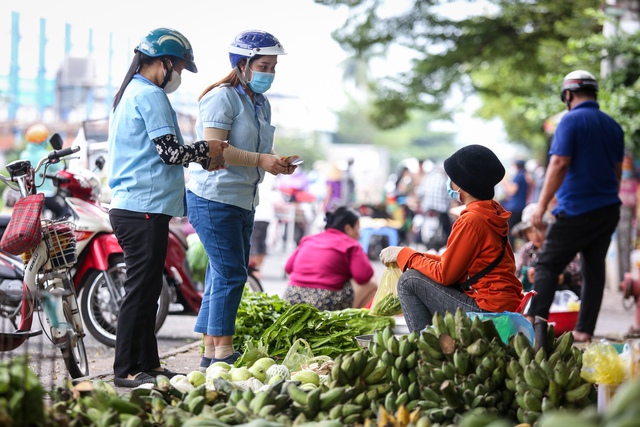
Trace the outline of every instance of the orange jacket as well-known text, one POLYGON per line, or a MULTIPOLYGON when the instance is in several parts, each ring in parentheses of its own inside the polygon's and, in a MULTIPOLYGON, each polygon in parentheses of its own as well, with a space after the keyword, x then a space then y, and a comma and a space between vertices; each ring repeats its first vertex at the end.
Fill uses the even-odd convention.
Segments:
MULTIPOLYGON (((402 270, 414 269, 435 281, 446 286, 462 283, 480 271, 498 257, 502 249, 503 237, 509 232, 508 221, 511 214, 507 211, 496 200, 478 200, 470 203, 454 223, 443 255, 421 253, 407 247, 402 249, 398 255, 397 262, 402 270)), ((491 312, 516 311, 523 297, 522 286, 516 275, 515 257, 511 246, 508 241, 504 254, 498 265, 479 280, 465 293, 474 299, 480 308, 491 312)))

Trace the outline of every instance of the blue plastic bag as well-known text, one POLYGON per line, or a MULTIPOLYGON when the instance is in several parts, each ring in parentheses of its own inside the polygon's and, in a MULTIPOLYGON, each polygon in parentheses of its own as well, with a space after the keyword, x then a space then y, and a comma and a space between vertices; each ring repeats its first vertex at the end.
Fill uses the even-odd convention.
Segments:
POLYGON ((465 314, 471 319, 478 317, 482 320, 492 320, 503 342, 507 344, 510 336, 522 332, 529 340, 533 346, 535 335, 532 323, 528 320, 522 314, 514 312, 491 313, 479 312, 469 312, 465 314))

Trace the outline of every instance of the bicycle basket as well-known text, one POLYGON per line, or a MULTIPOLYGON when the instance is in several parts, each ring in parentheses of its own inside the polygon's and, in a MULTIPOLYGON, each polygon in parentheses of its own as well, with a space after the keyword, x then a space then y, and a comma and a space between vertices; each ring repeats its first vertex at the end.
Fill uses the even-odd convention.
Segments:
POLYGON ((77 261, 76 240, 74 232, 75 228, 75 224, 67 221, 59 221, 43 220, 42 224, 44 233, 43 236, 49 251, 49 257, 51 268, 55 269, 62 268, 68 268, 74 265, 77 261))

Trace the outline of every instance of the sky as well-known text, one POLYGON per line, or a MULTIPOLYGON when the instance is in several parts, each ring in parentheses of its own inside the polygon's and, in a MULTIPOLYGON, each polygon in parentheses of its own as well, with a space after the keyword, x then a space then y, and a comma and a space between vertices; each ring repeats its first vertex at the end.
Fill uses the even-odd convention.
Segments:
MULTIPOLYGON (((114 48, 111 72, 115 86, 119 85, 131 61, 134 47, 149 30, 159 27, 170 27, 182 32, 191 42, 199 72, 195 74, 183 73, 181 93, 198 94, 208 85, 220 79, 230 71, 227 47, 236 35, 243 30, 258 29, 268 31, 279 39, 288 54, 279 57, 276 80, 270 92, 301 99, 306 103, 338 108, 344 103, 340 65, 347 55, 331 37, 331 33, 346 20, 347 11, 318 5, 311 0, 248 0, 237 2, 179 0, 133 1, 113 0, 106 2, 63 0, 53 2, 49 0, 3 0, 0 5, 0 49, 2 58, 8 58, 10 46, 11 11, 20 12, 21 55, 20 76, 33 77, 37 74, 37 46, 40 17, 46 18, 48 39, 47 61, 60 62, 63 55, 64 23, 72 24, 72 55, 86 55, 88 51, 88 29, 92 27, 98 79, 107 80, 109 65, 107 61, 108 35, 112 31, 114 48)), ((9 62, 3 61, 5 65, 0 65, 0 75, 7 75, 9 62)), ((50 76, 55 75, 55 68, 50 66, 46 73, 50 76)))
MULTIPOLYGON (((316 4, 311 0, 252 0, 236 1, 156 0, 114 0, 98 2, 91 0, 3 0, 0 4, 0 57, 9 59, 11 18, 11 11, 20 12, 21 53, 20 64, 21 77, 37 76, 37 46, 40 17, 46 18, 48 39, 47 62, 54 63, 63 57, 64 23, 72 23, 72 55, 86 55, 88 51, 88 29, 92 27, 98 79, 106 81, 110 68, 114 86, 118 87, 131 61, 133 49, 148 30, 159 27, 172 27, 183 33, 192 43, 199 73, 183 72, 180 96, 191 98, 198 95, 206 86, 220 79, 230 71, 227 48, 234 36, 243 30, 258 29, 268 31, 278 38, 288 53, 278 58, 276 79, 267 96, 277 94, 295 100, 296 111, 283 111, 291 121, 302 120, 321 130, 332 130, 335 126, 335 113, 346 103, 342 75, 342 63, 348 56, 331 37, 331 32, 341 27, 347 19, 348 11, 346 7, 333 8, 316 4), (113 33, 113 63, 109 65, 107 59, 109 33, 113 33), (23 54, 25 46, 30 54, 23 54)), ((486 134, 488 141, 505 138, 498 121, 487 122, 472 118, 468 108, 456 116, 455 122, 440 125, 445 129, 459 132, 458 140, 468 144, 480 133, 486 134)), ((405 51, 391 49, 386 59, 371 63, 371 73, 376 76, 392 75, 408 67, 410 58, 405 51)), ((395 13, 407 7, 408 0, 394 0, 385 2, 381 13, 395 13)), ((0 61, 0 75, 7 75, 10 61, 0 61)), ((483 2, 476 2, 462 9, 454 4, 451 11, 469 10, 483 2)), ((47 77, 55 76, 56 67, 48 67, 47 77)))

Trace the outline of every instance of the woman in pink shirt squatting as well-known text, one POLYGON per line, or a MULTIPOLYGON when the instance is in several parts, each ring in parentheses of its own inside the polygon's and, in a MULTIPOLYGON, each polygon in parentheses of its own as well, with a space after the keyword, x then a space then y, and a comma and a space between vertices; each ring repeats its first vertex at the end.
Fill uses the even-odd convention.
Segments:
POLYGON ((303 237, 299 245, 289 258, 284 268, 289 277, 289 283, 284 294, 284 298, 294 304, 307 303, 321 310, 338 310, 354 307, 359 308, 368 305, 374 296, 377 288, 373 267, 359 242, 360 234, 360 215, 355 209, 343 206, 326 215, 325 231, 316 234, 303 237))

